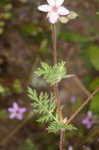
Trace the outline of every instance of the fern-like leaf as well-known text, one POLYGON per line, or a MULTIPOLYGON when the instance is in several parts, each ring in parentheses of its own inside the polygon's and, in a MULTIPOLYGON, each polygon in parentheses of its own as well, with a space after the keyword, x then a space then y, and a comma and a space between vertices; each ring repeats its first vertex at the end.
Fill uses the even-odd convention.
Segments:
POLYGON ((55 97, 51 92, 50 98, 47 93, 40 92, 42 93, 38 96, 35 90, 33 90, 29 88, 28 89, 28 93, 29 93, 28 95, 34 102, 32 105, 35 110, 35 112, 39 114, 40 116, 41 117, 37 120, 42 123, 47 123, 47 122, 55 120, 58 121, 54 116, 54 113, 56 113, 56 108, 55 97))
POLYGON ((44 79, 48 80, 46 81, 52 85, 54 85, 56 83, 60 82, 62 79, 71 77, 74 75, 68 75, 66 71, 65 62, 62 61, 62 62, 56 64, 52 67, 47 64, 43 62, 41 63, 41 67, 43 68, 38 68, 38 70, 34 73, 39 76, 43 76, 44 78, 44 79))
POLYGON ((64 123, 59 121, 58 117, 58 113, 56 109, 56 106, 55 97, 51 92, 51 94, 49 97, 47 93, 43 93, 42 91, 38 97, 36 90, 32 90, 31 88, 28 88, 28 96, 33 100, 33 104, 32 105, 34 109, 34 111, 38 114, 39 114, 40 117, 39 118, 37 121, 41 123, 49 123, 49 125, 47 129, 48 129, 48 132, 52 132, 55 133, 62 129, 67 130, 71 130, 76 129, 76 128, 69 124, 68 126, 66 123, 64 123))
POLYGON ((54 121, 50 123, 48 127, 48 129, 47 127, 49 134, 51 132, 55 133, 62 129, 67 130, 71 131, 69 130, 75 130, 76 128, 70 124, 69 125, 65 124, 64 124, 60 122, 59 122, 54 121))

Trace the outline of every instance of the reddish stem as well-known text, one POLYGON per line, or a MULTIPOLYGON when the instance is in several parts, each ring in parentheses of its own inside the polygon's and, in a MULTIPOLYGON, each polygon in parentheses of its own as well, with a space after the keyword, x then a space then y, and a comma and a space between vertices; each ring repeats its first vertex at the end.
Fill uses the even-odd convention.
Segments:
POLYGON ((59 95, 58 94, 58 84, 55 84, 54 87, 54 91, 56 98, 56 103, 59 116, 59 119, 62 123, 63 120, 61 108, 59 95))
MULTIPOLYGON (((59 118, 60 122, 63 122, 63 120, 61 108, 60 100, 58 92, 58 84, 55 84, 54 87, 54 91, 56 98, 56 102, 58 113, 59 118)), ((56 35, 55 30, 55 26, 53 23, 52 28, 52 33, 53 47, 53 56, 54 66, 57 62, 56 55, 56 35)), ((64 140, 65 131, 62 129, 60 133, 60 150, 63 150, 64 140)))
POLYGON ((66 124, 69 124, 78 114, 86 105, 87 103, 88 105, 88 103, 99 90, 99 86, 98 88, 95 88, 97 89, 93 91, 93 92, 85 101, 77 110, 67 121, 66 124))
POLYGON ((64 142, 65 130, 63 128, 60 132, 60 150, 63 150, 64 142))
MULTIPOLYGON (((98 89, 97 87, 95 91, 93 91, 93 92, 87 99, 77 110, 67 121, 66 124, 69 124, 79 113, 88 103, 99 90, 99 86, 98 89)), ((59 117, 59 119, 62 123, 63 121, 63 120, 61 108, 59 96, 58 91, 58 84, 55 84, 54 87, 54 91, 56 98, 56 103, 59 117)), ((57 61, 56 58, 56 38, 55 29, 55 25, 52 25, 52 33, 53 47, 53 51, 54 65, 55 65, 57 61)), ((65 130, 61 129, 60 136, 60 150, 63 150, 64 142, 65 130)))
POLYGON ((56 39, 55 26, 56 25, 52 24, 52 34, 53 46, 53 56, 54 66, 57 62, 56 56, 57 58, 56 53, 56 39))
MULTIPOLYGON (((63 120, 61 108, 60 100, 58 92, 58 84, 55 84, 54 87, 54 91, 56 98, 56 103, 59 117, 59 120, 62 121, 63 120)), ((56 58, 56 35, 55 30, 55 26, 53 23, 52 28, 52 33, 53 47, 53 57, 54 65, 55 65, 57 61, 56 58)))

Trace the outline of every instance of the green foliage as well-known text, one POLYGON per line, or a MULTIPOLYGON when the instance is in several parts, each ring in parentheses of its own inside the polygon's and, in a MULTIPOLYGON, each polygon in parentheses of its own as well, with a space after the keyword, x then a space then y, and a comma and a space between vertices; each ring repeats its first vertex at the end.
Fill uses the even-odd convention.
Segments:
POLYGON ((90 147, 85 147, 85 150, 91 150, 90 147))
POLYGON ((38 96, 36 90, 32 90, 31 88, 28 88, 28 92, 30 94, 28 94, 29 96, 34 102, 32 106, 35 108, 35 112, 42 116, 40 119, 37 120, 42 123, 48 123, 46 122, 54 120, 58 121, 57 114, 56 112, 56 119, 53 114, 54 113, 55 113, 56 106, 55 99, 55 95, 54 97, 52 93, 50 97, 49 97, 47 93, 43 94, 43 92, 41 92, 40 96, 38 96))
POLYGON ((0 119, 7 119, 8 115, 7 111, 4 109, 0 111, 0 119))
POLYGON ((23 2, 23 4, 28 2, 28 0, 19 0, 22 4, 23 2))
POLYGON ((2 0, 4 1, 0 1, 0 6, 5 6, 7 4, 7 0, 2 0))
POLYGON ((28 35, 32 35, 35 36, 39 33, 37 32, 40 32, 40 28, 36 25, 33 23, 29 23, 27 24, 23 24, 21 28, 21 31, 26 34, 28 35))
POLYGON ((11 18, 11 14, 12 6, 7 0, 3 0, 2 3, 0 0, 0 11, 1 9, 0 16, 0 35, 3 33, 6 20, 10 19, 11 18))
POLYGON ((83 77, 84 82, 83 80, 83 82, 86 87, 89 88, 89 85, 93 78, 91 73, 89 76, 89 74, 85 74, 83 77))
POLYGON ((19 94, 22 93, 23 89, 21 83, 17 78, 15 81, 14 79, 13 87, 15 91, 15 92, 19 94))
POLYGON ((1 84, 0 86, 0 95, 6 94, 5 93, 5 89, 1 84))
POLYGON ((48 42, 47 44, 48 41, 45 39, 41 41, 39 51, 41 54, 46 54, 47 53, 46 49, 48 49, 47 46, 48 42))
POLYGON ((71 125, 64 124, 66 123, 63 124, 59 122, 54 121, 52 122, 51 122, 47 129, 48 129, 49 134, 51 132, 55 133, 62 129, 65 130, 71 130, 69 131, 74 130, 76 129, 76 128, 70 124, 71 125))
POLYGON ((95 45, 91 45, 89 48, 89 54, 90 60, 92 64, 97 71, 99 71, 99 47, 95 45))
POLYGON ((95 78, 91 83, 90 86, 90 90, 93 90, 91 91, 95 90, 98 86, 99 88, 99 77, 95 78))
POLYGON ((75 19, 79 16, 78 15, 76 12, 72 11, 70 11, 70 13, 67 17, 71 20, 71 19, 75 19))
POLYGON ((30 139, 26 139, 25 143, 19 146, 18 150, 37 150, 37 149, 30 139))
POLYGON ((72 106, 72 111, 74 112, 80 107, 82 103, 81 99, 77 99, 76 101, 72 106))
POLYGON ((97 15, 99 15, 99 12, 96 12, 97 15))
POLYGON ((11 92, 9 88, 5 87, 2 85, 0 85, 0 94, 1 96, 10 95, 11 92))
POLYGON ((89 42, 94 40, 95 39, 91 37, 87 37, 75 32, 67 31, 65 32, 61 32, 59 36, 59 40, 60 39, 73 42, 78 43, 82 43, 89 42))
POLYGON ((92 99, 90 105, 90 110, 95 114, 99 115, 99 93, 97 93, 92 99))
POLYGON ((97 32, 98 32, 96 27, 90 24, 88 24, 88 28, 91 33, 97 34, 97 32))
POLYGON ((59 19, 61 23, 66 23, 70 20, 74 19, 79 15, 73 11, 71 11, 70 14, 64 17, 65 16, 61 16, 59 19))
POLYGON ((46 79, 48 83, 52 84, 50 85, 55 85, 53 84, 60 82, 62 79, 71 77, 74 75, 67 75, 66 72, 65 61, 64 63, 63 61, 59 63, 54 65, 53 67, 50 66, 46 63, 42 62, 41 64, 42 68, 38 68, 38 70, 34 73, 39 76, 44 76, 44 79, 46 79))
POLYGON ((40 96, 38 96, 36 90, 32 90, 31 88, 28 88, 28 96, 32 99, 34 103, 32 105, 34 109, 35 112, 40 115, 40 117, 37 121, 41 123, 49 123, 49 125, 47 129, 48 129, 48 132, 52 132, 55 133, 62 129, 70 130, 75 129, 72 125, 66 125, 66 123, 63 123, 59 122, 58 118, 58 114, 56 110, 56 107, 55 96, 53 96, 52 92, 50 96, 50 98, 46 92, 45 94, 41 92, 40 96))

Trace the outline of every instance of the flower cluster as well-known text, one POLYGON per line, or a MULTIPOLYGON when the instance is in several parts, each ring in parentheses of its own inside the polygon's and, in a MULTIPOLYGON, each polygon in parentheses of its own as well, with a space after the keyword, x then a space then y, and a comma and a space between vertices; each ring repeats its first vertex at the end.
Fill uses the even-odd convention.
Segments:
POLYGON ((10 119, 17 118, 18 120, 22 120, 23 118, 23 113, 26 112, 26 108, 24 107, 20 108, 16 102, 14 102, 13 105, 13 107, 10 107, 9 106, 8 111, 11 113, 9 117, 10 119))

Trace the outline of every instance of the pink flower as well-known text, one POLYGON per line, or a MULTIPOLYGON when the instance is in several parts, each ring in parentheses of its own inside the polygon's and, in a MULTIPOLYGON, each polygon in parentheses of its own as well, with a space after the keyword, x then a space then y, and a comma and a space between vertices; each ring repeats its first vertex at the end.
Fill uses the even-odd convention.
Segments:
POLYGON ((63 4, 64 0, 47 0, 47 1, 49 5, 45 4, 46 5, 40 5, 38 8, 38 10, 49 13, 47 15, 47 16, 49 20, 50 23, 55 24, 58 20, 60 17, 61 16, 68 15, 70 13, 69 10, 62 6, 61 5, 63 4))
POLYGON ((13 107, 8 108, 8 111, 11 113, 9 117, 10 119, 17 118, 18 120, 22 120, 23 118, 23 113, 26 112, 26 108, 24 107, 20 108, 16 102, 14 102, 13 105, 13 107))

